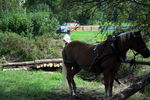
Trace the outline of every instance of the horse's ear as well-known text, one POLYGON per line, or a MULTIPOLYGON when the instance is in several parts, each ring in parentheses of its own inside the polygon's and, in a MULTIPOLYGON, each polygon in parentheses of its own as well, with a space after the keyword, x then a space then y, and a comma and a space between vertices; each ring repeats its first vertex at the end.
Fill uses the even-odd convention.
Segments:
POLYGON ((145 33, 146 32, 139 31, 140 34, 142 38, 144 37, 145 33))
POLYGON ((108 35, 107 38, 108 39, 112 38, 112 35, 108 35))
POLYGON ((131 32, 131 33, 133 37, 137 37, 141 36, 142 38, 142 32, 140 31, 135 31, 131 32))
POLYGON ((108 35, 107 38, 107 40, 111 40, 112 39, 112 35, 108 35))

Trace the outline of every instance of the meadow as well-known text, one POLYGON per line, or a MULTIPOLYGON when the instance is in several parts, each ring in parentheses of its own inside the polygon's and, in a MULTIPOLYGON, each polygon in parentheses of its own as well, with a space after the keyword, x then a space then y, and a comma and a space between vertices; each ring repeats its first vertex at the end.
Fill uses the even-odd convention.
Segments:
MULTIPOLYGON (((9 71, 3 72, 5 71, 0 71, 0 77, 1 75, 0 82, 0 100, 101 100, 104 94, 104 87, 102 83, 94 82, 95 81, 91 82, 85 81, 79 78, 80 77, 75 77, 75 81, 77 84, 78 90, 77 88, 78 96, 76 97, 71 97, 68 93, 68 88, 64 87, 63 83, 62 82, 62 77, 61 73, 57 72, 52 73, 48 72, 47 73, 42 71, 9 71)), ((127 100, 149 100, 149 99, 143 96, 138 94, 133 96, 129 99, 127 100)), ((114 88, 114 93, 118 92, 117 88, 114 88)))
MULTIPOLYGON (((62 77, 61 73, 57 72, 53 73, 47 73, 40 71, 11 71, 3 72, 5 71, 0 71, 0 77, 1 75, 0 82, 0 100, 61 100, 69 100, 68 98, 69 96, 67 90, 67 88, 64 88, 64 86, 62 82, 62 77)), ((81 90, 88 88, 93 90, 99 87, 99 83, 95 82, 87 82, 81 79, 76 77, 76 82, 78 83, 79 89, 84 88, 81 90)))
POLYGON ((71 38, 73 40, 78 40, 83 41, 89 43, 96 44, 94 43, 102 41, 106 40, 107 36, 108 35, 112 34, 113 31, 102 31, 104 32, 100 31, 72 31, 71 38))

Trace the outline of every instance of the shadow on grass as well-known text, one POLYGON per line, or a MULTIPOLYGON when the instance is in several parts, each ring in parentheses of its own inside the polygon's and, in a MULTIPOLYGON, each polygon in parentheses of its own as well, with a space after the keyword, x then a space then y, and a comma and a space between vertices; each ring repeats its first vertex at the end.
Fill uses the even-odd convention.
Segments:
POLYGON ((23 86, 12 86, 11 88, 7 88, 11 86, 5 87, 0 86, 0 100, 102 100, 102 97, 99 96, 97 92, 96 95, 94 90, 92 90, 84 92, 84 91, 86 91, 81 88, 77 91, 79 91, 78 96, 74 97, 70 96, 67 91, 59 88, 55 89, 57 88, 52 88, 46 87, 49 89, 43 89, 42 87, 38 87, 41 85, 37 84, 32 85, 34 84, 31 85, 27 84, 23 86))

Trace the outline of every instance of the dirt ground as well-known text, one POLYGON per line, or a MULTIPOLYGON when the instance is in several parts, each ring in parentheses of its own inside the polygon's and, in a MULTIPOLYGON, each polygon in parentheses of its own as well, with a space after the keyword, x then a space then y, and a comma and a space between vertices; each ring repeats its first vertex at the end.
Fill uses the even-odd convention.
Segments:
MULTIPOLYGON (((88 92, 86 92, 82 90, 79 92, 78 92, 77 96, 70 96, 68 93, 64 92, 60 91, 62 92, 58 91, 51 93, 49 93, 49 96, 45 98, 41 99, 44 100, 103 100, 103 94, 99 93, 95 92, 97 91, 92 90, 88 90, 88 92)), ((150 100, 150 98, 139 98, 139 96, 136 96, 132 97, 126 100, 150 100)))
POLYGON ((48 97, 43 100, 103 100, 103 94, 99 94, 97 91, 92 89, 93 90, 88 90, 90 89, 86 90, 82 88, 81 88, 76 91, 78 91, 77 96, 71 96, 70 93, 69 95, 67 91, 57 90, 54 92, 49 94, 49 97, 48 97))
MULTIPOLYGON (((77 96, 71 96, 67 90, 61 89, 55 90, 55 92, 51 93, 49 93, 48 97, 47 97, 41 100, 103 100, 104 90, 104 88, 102 91, 102 88, 98 88, 94 89, 96 88, 88 89, 90 88, 84 88, 86 87, 82 88, 81 87, 77 89, 77 96)), ((141 95, 143 94, 138 93, 128 99, 126 100, 150 100, 150 98, 146 98, 142 97, 141 99, 141 95)), ((119 89, 123 90, 119 87, 118 88, 114 88, 114 92, 115 91, 119 92, 121 90, 119 89)))

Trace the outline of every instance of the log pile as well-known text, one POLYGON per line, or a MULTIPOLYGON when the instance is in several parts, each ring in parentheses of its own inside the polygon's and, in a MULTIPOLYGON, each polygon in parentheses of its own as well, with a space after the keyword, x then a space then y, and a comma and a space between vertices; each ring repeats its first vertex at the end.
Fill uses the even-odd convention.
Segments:
POLYGON ((1 62, 0 66, 7 67, 8 66, 23 67, 27 67, 27 68, 31 66, 33 67, 31 68, 37 68, 37 69, 45 67, 56 67, 57 68, 62 66, 62 59, 58 58, 59 59, 45 59, 32 61, 18 62, 8 63, 2 64, 1 62))
POLYGON ((44 63, 46 64, 40 64, 35 67, 37 68, 50 67, 54 67, 58 68, 62 66, 62 63, 46 63, 48 64, 44 63))

